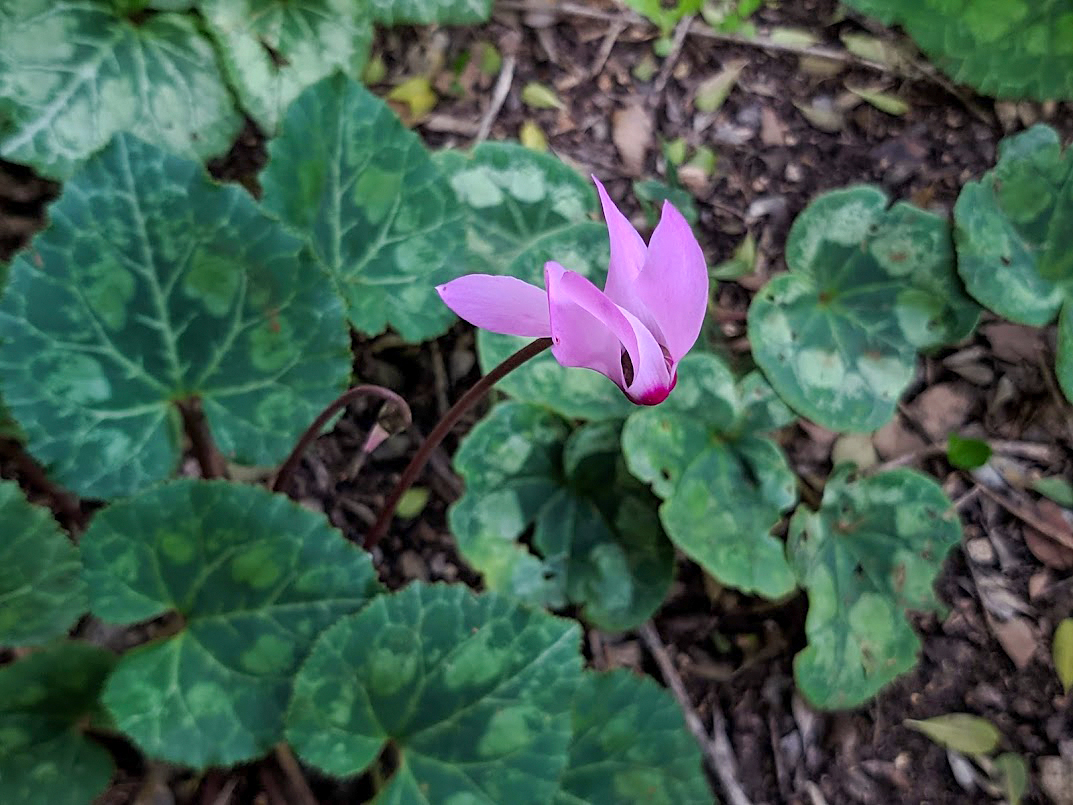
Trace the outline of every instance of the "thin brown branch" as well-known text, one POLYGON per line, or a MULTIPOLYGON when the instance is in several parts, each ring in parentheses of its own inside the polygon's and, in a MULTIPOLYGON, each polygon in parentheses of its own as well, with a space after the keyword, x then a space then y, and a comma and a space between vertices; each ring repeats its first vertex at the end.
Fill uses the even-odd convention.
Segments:
POLYGON ((184 430, 190 440, 193 454, 201 469, 202 477, 206 479, 227 478, 226 463, 216 447, 199 398, 193 397, 178 402, 177 405, 184 424, 184 430))
POLYGON ((1037 516, 1026 508, 993 491, 983 484, 978 484, 980 491, 1010 513, 1032 528, 1064 546, 1073 548, 1073 535, 1053 526, 1037 516))
POLYGON ((725 720, 717 700, 712 701, 714 736, 709 736, 699 716, 691 702, 683 682, 666 650, 654 625, 649 621, 642 625, 639 631, 643 641, 659 667, 662 677, 681 707, 687 726, 699 745, 703 755, 721 783, 727 799, 732 805, 752 805, 737 779, 737 764, 725 728, 725 720))
POLYGON ((287 784, 291 791, 291 797, 287 800, 294 805, 318 805, 318 801, 311 789, 298 762, 289 746, 282 741, 274 747, 274 754, 275 758, 284 775, 287 784))
POLYGON ((272 491, 281 491, 308 448, 318 437, 322 428, 340 411, 356 399, 363 396, 377 396, 395 405, 399 410, 407 426, 412 422, 412 415, 409 407, 405 400, 393 391, 377 385, 364 384, 349 389, 334 400, 316 417, 300 438, 290 454, 277 472, 271 487, 272 491))
POLYGON ((473 145, 480 144, 490 135, 491 128, 503 105, 509 92, 513 79, 516 63, 516 57, 508 53, 503 58, 500 72, 493 90, 489 106, 482 118, 473 145))
POLYGON ((460 398, 435 427, 417 451, 387 498, 376 522, 365 537, 364 548, 371 551, 386 533, 400 499, 417 478, 434 450, 467 410, 490 391, 496 382, 521 365, 550 347, 552 342, 551 338, 540 338, 523 347, 481 378, 460 398))

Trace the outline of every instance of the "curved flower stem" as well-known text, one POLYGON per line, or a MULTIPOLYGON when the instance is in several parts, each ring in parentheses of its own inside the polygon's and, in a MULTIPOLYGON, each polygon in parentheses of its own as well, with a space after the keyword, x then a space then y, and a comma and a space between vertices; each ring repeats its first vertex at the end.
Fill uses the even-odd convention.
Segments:
POLYGON ((309 446, 319 435, 322 428, 337 412, 359 397, 368 395, 377 396, 397 406, 401 412, 406 425, 412 424, 412 415, 409 407, 405 400, 393 391, 377 385, 363 384, 349 389, 327 406, 305 431, 290 454, 277 472, 271 487, 272 491, 280 492, 309 446))
POLYGON ((367 534, 364 543, 365 549, 371 551, 385 535, 399 501, 419 475, 434 450, 467 410, 484 396, 501 378, 551 346, 551 338, 540 338, 520 349, 478 380, 448 411, 427 437, 413 457, 387 498, 375 523, 367 534))

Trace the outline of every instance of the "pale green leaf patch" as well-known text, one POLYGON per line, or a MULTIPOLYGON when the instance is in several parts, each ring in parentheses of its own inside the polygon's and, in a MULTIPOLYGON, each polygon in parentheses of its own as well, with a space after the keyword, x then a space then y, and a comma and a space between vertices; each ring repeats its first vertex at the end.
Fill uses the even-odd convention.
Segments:
POLYGON ((113 10, 109 3, 68 0, 21 0, 0 11, 0 95, 6 103, 0 119, 0 158, 31 165, 45 175, 66 180, 80 162, 105 145, 115 133, 125 131, 197 160, 224 153, 243 124, 220 73, 214 47, 201 35, 192 16, 176 13, 158 13, 137 24, 113 10))
POLYGON ((417 135, 406 129, 386 104, 350 78, 336 74, 303 91, 286 112, 279 136, 269 144, 269 163, 260 178, 264 189, 263 207, 309 239, 315 254, 345 301, 347 316, 355 329, 374 336, 390 326, 410 342, 440 335, 455 318, 435 293, 435 286, 467 270, 463 213, 453 192, 417 135))
POLYGON ((358 611, 381 590, 368 555, 346 540, 320 516, 260 487, 184 479, 164 484, 97 513, 81 542, 93 614, 110 623, 131 623, 167 615, 182 619, 178 633, 124 653, 106 686, 102 701, 118 727, 150 756, 196 768, 232 765, 261 756, 283 737, 283 718, 294 675, 318 634, 344 615, 358 611))
POLYGON ((357 79, 361 77, 372 37, 372 21, 365 3, 351 0, 201 0, 199 6, 209 32, 218 44, 221 61, 242 105, 267 135, 274 135, 289 104, 307 87, 338 70, 357 79))
POLYGON ((800 583, 808 591, 809 609, 806 624, 808 646, 795 657, 794 668, 798 688, 817 707, 828 709, 852 708, 870 699, 879 689, 915 664, 920 641, 907 621, 905 610, 938 611, 941 607, 932 587, 946 553, 961 540, 961 527, 949 499, 932 479, 911 470, 897 470, 854 481, 843 468, 828 480, 820 510, 797 509, 790 523, 787 552, 800 583))
POLYGON ((998 747, 1001 736, 996 727, 990 722, 982 717, 967 713, 949 713, 922 720, 906 719, 903 723, 907 726, 924 734, 940 745, 964 754, 977 755, 988 754, 998 747))
POLYGON ((84 722, 97 713, 100 690, 115 661, 114 655, 104 649, 78 642, 64 642, 36 651, 0 669, 0 800, 7 805, 33 805, 44 802, 54 805, 81 805, 92 800, 106 788, 113 774, 113 760, 105 749, 83 735, 84 722))
POLYGON ((448 520, 465 559, 483 575, 486 587, 546 607, 580 606, 584 618, 600 629, 616 631, 632 628, 651 616, 667 594, 673 573, 673 549, 662 533, 650 494, 630 478, 619 460, 619 422, 590 423, 572 432, 566 422, 545 408, 516 402, 501 403, 468 434, 455 456, 455 467, 465 480, 466 493, 449 511, 448 520), (532 536, 526 545, 518 540, 531 528, 532 536))
POLYGON ((769 532, 797 501, 795 477, 779 447, 761 433, 784 422, 782 408, 762 386, 762 379, 754 374, 739 386, 723 362, 711 354, 691 353, 678 366, 678 382, 671 396, 659 406, 634 409, 622 433, 622 449, 631 474, 648 484, 663 501, 659 517, 673 543, 719 581, 750 593, 777 599, 793 590, 798 582, 784 556, 783 544, 769 532))
POLYGON ((1043 327, 1059 315, 1056 375, 1066 396, 1073 401, 1073 149, 1063 151, 1057 132, 1048 126, 1040 124, 1000 142, 998 163, 979 181, 965 184, 954 208, 958 269, 970 293, 980 302, 1004 317, 1025 324, 1043 327))
POLYGON ((360 613, 342 620, 322 634, 297 676, 287 718, 287 738, 304 761, 334 776, 352 776, 372 765, 389 740, 399 749, 400 765, 380 791, 383 802, 464 802, 473 805, 543 805, 552 801, 565 765, 571 736, 571 703, 581 678, 580 635, 578 624, 521 605, 495 593, 476 594, 463 587, 413 584, 400 592, 377 598, 360 613))
POLYGON ((943 219, 899 201, 888 208, 889 200, 881 190, 868 186, 857 186, 822 194, 795 220, 785 248, 789 273, 775 277, 754 298, 749 311, 748 325, 755 359, 779 395, 796 411, 833 430, 872 431, 891 419, 898 399, 913 377, 917 352, 957 341, 971 333, 979 317, 979 308, 965 295, 954 272, 950 227, 943 219))
POLYGON ((371 14, 376 21, 389 25, 400 25, 404 24, 417 25, 439 24, 450 25, 477 24, 486 21, 491 14, 492 0, 366 0, 371 14))
POLYGON ((606 802, 627 805, 710 805, 712 796, 703 771, 703 763, 695 740, 686 730, 680 707, 670 694, 651 679, 625 670, 617 670, 607 673, 586 673, 576 694, 573 712, 573 736, 569 751, 569 761, 553 805, 601 805, 606 802))
POLYGON ((303 241, 263 214, 241 187, 216 185, 201 166, 126 135, 119 135, 107 148, 86 162, 49 210, 50 224, 13 263, 8 288, 0 303, 0 377, 6 404, 25 432, 29 451, 48 467, 53 478, 84 496, 103 498, 130 493, 169 476, 177 466, 181 449, 179 403, 199 399, 219 448, 234 463, 264 466, 280 462, 304 427, 346 385, 350 372, 349 341, 340 302, 319 272, 303 241))
POLYGON ((24 645, 41 643, 64 634, 87 607, 85 586, 81 578, 81 560, 78 550, 60 529, 48 511, 28 503, 17 483, 11 481, 0 481, 0 534, 4 535, 0 547, 0 645, 24 645))
POLYGON ((958 269, 970 293, 983 304, 1003 316, 1017 322, 1037 326, 1048 324, 1058 313, 1065 300, 1073 297, 1073 157, 1069 149, 1063 152, 1057 132, 1043 124, 1001 141, 997 165, 979 181, 964 185, 954 209, 958 269))

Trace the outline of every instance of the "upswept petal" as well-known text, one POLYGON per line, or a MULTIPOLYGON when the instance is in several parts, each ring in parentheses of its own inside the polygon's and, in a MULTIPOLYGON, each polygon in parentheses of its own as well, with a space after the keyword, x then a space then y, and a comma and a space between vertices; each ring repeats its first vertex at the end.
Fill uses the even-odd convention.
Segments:
POLYGON ((650 240, 646 262, 634 283, 634 292, 655 320, 673 364, 677 363, 694 344, 700 332, 708 304, 709 280, 704 255, 688 223, 673 205, 666 201, 662 209, 661 218, 650 240))
POLYGON ((596 177, 592 176, 599 193, 603 214, 608 228, 610 247, 610 264, 603 292, 613 301, 623 307, 630 296, 629 290, 645 263, 647 248, 642 238, 610 198, 604 186, 596 177))
POLYGON ((656 404, 666 398, 674 383, 662 350, 650 331, 632 314, 622 309, 582 275, 564 269, 558 263, 548 262, 544 268, 549 301, 554 356, 562 365, 594 369, 614 380, 633 402, 641 404, 656 404), (623 373, 623 348, 629 357, 633 377, 627 379, 623 373))
POLYGON ((483 274, 472 274, 460 277, 436 288, 443 302, 461 318, 479 328, 496 333, 535 338, 551 336, 548 294, 542 289, 513 277, 483 274))

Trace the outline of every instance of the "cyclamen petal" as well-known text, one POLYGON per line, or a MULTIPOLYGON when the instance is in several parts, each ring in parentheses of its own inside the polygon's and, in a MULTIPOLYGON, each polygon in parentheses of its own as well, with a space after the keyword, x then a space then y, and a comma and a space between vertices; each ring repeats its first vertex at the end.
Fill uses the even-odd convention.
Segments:
POLYGON ((547 337, 551 334, 547 295, 544 290, 513 277, 481 274, 473 274, 460 277, 436 288, 441 298, 448 307, 463 319, 477 327, 495 333, 535 338, 547 337))
POLYGON ((594 177, 608 229, 611 255, 604 291, 584 277, 552 261, 545 264, 545 290, 513 278, 481 274, 461 277, 437 288, 442 299, 456 314, 478 327, 499 333, 531 337, 552 337, 552 353, 563 366, 588 368, 603 374, 616 383, 633 403, 651 405, 664 401, 676 383, 676 365, 698 338, 708 305, 709 279, 703 253, 687 222, 669 202, 665 202, 659 222, 648 246, 613 202, 601 183, 594 177))

